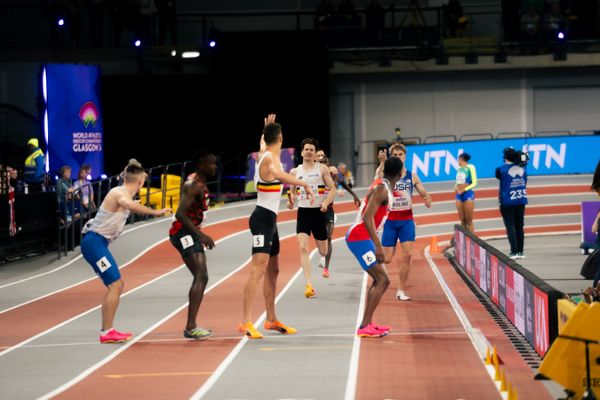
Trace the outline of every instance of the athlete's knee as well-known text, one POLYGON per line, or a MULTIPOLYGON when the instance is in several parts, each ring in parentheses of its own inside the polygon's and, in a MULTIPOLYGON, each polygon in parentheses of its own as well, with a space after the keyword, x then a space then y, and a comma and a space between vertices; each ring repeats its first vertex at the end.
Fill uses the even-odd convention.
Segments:
POLYGON ((380 280, 380 283, 384 290, 388 288, 390 284, 390 282, 389 278, 387 274, 384 274, 380 280))
POLYGON ((208 274, 205 270, 204 272, 202 272, 197 275, 194 283, 195 283, 202 286, 206 286, 208 282, 209 279, 208 274))
POLYGON ((412 258, 412 251, 405 251, 402 256, 404 263, 410 263, 412 258))
POLYGON ((309 247, 308 243, 301 242, 300 244, 299 242, 299 248, 301 252, 303 252, 308 253, 309 249, 309 247))
POLYGON ((108 289, 111 290, 118 292, 120 294, 121 294, 124 288, 124 283, 122 279, 119 279, 115 281, 108 285, 108 289))

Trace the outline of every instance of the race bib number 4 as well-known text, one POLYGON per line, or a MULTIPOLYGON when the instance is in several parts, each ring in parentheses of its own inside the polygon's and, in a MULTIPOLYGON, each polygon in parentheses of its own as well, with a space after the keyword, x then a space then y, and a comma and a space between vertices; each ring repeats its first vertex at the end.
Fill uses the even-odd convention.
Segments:
POLYGON ((187 235, 180 238, 180 241, 183 249, 186 249, 193 246, 194 243, 192 238, 191 235, 187 235))
POLYGON ((105 272, 107 270, 112 266, 111 264, 106 257, 106 255, 96 262, 96 264, 101 273, 105 272))
POLYGON ((252 241, 253 239, 253 247, 264 247, 264 235, 254 235, 252 241))
POLYGON ((371 250, 366 253, 362 255, 362 257, 367 266, 369 266, 375 262, 376 262, 376 258, 374 253, 371 250))

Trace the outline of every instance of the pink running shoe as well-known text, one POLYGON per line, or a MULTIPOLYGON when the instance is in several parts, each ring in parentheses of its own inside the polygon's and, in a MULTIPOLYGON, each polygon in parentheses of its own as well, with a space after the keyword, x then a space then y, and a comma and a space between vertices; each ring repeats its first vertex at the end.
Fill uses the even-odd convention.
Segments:
POLYGON ((364 327, 357 330, 357 335, 360 337, 367 337, 371 338, 382 337, 386 335, 387 335, 387 331, 381 331, 376 329, 373 325, 374 324, 369 324, 364 327))
POLYGON ((100 335, 100 343, 122 343, 129 340, 134 336, 130 333, 122 333, 113 328, 111 329, 103 335, 100 335))
POLYGON ((391 326, 379 325, 372 323, 371 325, 377 330, 384 332, 388 332, 391 331, 392 327, 391 326))

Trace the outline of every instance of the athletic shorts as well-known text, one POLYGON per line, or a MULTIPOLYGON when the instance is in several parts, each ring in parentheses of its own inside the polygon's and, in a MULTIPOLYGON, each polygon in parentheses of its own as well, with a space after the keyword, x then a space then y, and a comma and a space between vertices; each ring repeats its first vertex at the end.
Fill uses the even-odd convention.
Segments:
POLYGON ((469 190, 459 194, 457 193, 455 198, 460 201, 463 202, 470 200, 474 200, 475 199, 474 192, 473 190, 469 190))
POLYGON ((415 225, 414 220, 391 220, 387 219, 384 225, 383 232, 381 239, 383 247, 395 247, 398 240, 402 243, 409 241, 415 242, 415 225))
POLYGON ((346 243, 349 249, 354 255, 358 261, 361 267, 366 271, 372 267, 377 264, 375 253, 375 245, 372 240, 352 241, 348 241, 346 237, 346 243))
POLYGON ((252 234, 252 254, 261 253, 268 253, 271 257, 279 254, 280 247, 277 226, 277 215, 273 212, 265 208, 258 206, 257 205, 249 220, 249 227, 252 234))
POLYGON ((107 286, 122 278, 117 264, 112 255, 108 249, 108 240, 104 237, 94 232, 87 232, 83 238, 80 246, 81 252, 84 258, 91 266, 98 276, 102 279, 103 283, 107 286))
POLYGON ((305 233, 310 236, 312 232, 312 236, 317 240, 327 240, 328 236, 326 227, 327 223, 325 213, 321 212, 320 208, 312 208, 298 207, 296 234, 305 233))
POLYGON ((185 229, 181 228, 177 233, 170 235, 170 240, 172 244, 180 253, 182 257, 187 257, 192 255, 196 253, 204 253, 204 247, 196 237, 191 234, 185 229))

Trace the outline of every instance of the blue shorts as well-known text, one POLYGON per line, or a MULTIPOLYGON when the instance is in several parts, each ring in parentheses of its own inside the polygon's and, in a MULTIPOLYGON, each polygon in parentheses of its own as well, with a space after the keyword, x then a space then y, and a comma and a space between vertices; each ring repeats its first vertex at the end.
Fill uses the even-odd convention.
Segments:
POLYGON ((456 194, 455 198, 460 201, 463 202, 470 200, 474 200, 475 197, 474 194, 473 190, 470 190, 466 191, 461 194, 456 194))
POLYGON ((354 255, 363 269, 366 271, 372 267, 377 264, 375 253, 375 246, 373 241, 369 239, 370 240, 356 241, 350 241, 346 240, 346 243, 349 249, 354 255))
POLYGON ((80 246, 82 255, 91 266, 98 276, 102 279, 103 283, 107 286, 116 281, 122 278, 117 264, 112 255, 108 249, 108 240, 104 237, 94 232, 87 232, 83 238, 80 246))
POLYGON ((385 223, 381 240, 384 247, 395 247, 397 242, 403 243, 409 241, 415 242, 415 225, 414 220, 391 220, 387 219, 385 223))

